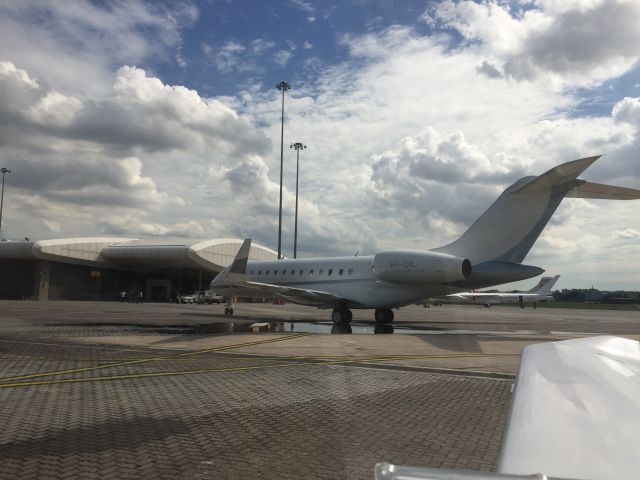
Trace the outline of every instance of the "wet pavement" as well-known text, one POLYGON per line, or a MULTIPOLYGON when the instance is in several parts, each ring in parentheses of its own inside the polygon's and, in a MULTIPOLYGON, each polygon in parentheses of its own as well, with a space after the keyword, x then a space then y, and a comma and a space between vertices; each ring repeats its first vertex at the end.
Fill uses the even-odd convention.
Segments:
POLYGON ((73 302, 0 302, 0 478, 269 478, 370 479, 376 461, 448 468, 494 469, 497 459, 513 381, 521 349, 531 343, 599 333, 616 333, 634 337, 640 332, 638 312, 523 311, 507 308, 443 307, 439 309, 408 308, 397 311, 392 334, 378 335, 368 312, 355 312, 350 335, 330 335, 335 328, 328 320, 328 312, 287 305, 238 305, 234 319, 224 318, 223 306, 73 302))

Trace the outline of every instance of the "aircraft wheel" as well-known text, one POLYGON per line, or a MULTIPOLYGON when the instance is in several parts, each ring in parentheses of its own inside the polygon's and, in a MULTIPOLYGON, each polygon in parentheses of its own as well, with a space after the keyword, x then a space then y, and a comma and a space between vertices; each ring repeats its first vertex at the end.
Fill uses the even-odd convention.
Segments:
POLYGON ((346 315, 345 316, 342 310, 335 309, 332 313, 332 320, 334 324, 342 324, 345 319, 346 315))
POLYGON ((234 311, 233 308, 229 308, 229 316, 233 316, 234 311))
POLYGON ((227 307, 225 307, 224 314, 226 316, 230 315, 229 314, 229 308, 227 307))
POLYGON ((345 317, 344 320, 348 323, 350 323, 352 321, 353 315, 351 311, 352 310, 346 309, 343 312, 345 317))
POLYGON ((394 314, 392 310, 390 309, 376 309, 374 317, 375 317, 375 321, 378 323, 392 323, 394 318, 394 314))
POLYGON ((392 323, 394 319, 394 314, 392 310, 390 309, 386 309, 384 312, 384 322, 387 323, 392 323))

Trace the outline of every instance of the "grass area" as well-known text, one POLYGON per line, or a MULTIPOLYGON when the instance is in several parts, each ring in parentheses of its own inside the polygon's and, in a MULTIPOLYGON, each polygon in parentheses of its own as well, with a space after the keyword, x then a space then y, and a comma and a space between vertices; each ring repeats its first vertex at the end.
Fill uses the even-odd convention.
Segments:
POLYGON ((640 304, 609 304, 587 303, 550 302, 542 302, 537 304, 537 308, 554 308, 577 309, 602 310, 617 310, 640 311, 640 304))

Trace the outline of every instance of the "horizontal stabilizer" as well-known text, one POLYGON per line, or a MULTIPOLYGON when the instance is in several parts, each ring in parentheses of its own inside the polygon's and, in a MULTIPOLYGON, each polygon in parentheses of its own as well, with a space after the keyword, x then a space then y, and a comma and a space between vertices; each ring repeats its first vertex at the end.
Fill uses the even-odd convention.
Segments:
POLYGON ((533 178, 510 192, 512 195, 543 192, 557 185, 572 181, 598 159, 601 156, 594 156, 567 162, 557 166, 538 176, 533 178))
POLYGON ((621 187, 579 180, 577 181, 582 182, 567 192, 566 197, 592 199, 605 199, 628 200, 640 199, 640 190, 636 189, 621 187))

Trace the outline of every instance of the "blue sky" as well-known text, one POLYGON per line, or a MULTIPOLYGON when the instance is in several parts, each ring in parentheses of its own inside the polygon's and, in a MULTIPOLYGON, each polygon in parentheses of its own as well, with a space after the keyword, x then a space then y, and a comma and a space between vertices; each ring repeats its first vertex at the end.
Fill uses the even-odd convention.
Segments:
POLYGON ((192 88, 197 88, 203 95, 233 95, 249 81, 262 83, 266 86, 273 84, 275 79, 285 78, 292 84, 298 81, 311 82, 317 69, 343 61, 347 55, 347 48, 338 41, 345 34, 381 30, 395 24, 410 25, 414 28, 426 31, 429 27, 419 19, 424 10, 424 2, 412 0, 389 1, 323 2, 318 3, 286 0, 277 2, 250 1, 234 2, 216 1, 198 3, 199 18, 183 32, 181 53, 185 67, 181 67, 175 62, 163 62, 156 65, 158 74, 171 83, 182 83, 192 88), (217 68, 217 62, 207 51, 217 52, 230 42, 246 49, 235 54, 240 64, 232 66, 226 71, 217 68), (259 40, 269 45, 257 55, 251 55, 251 44, 259 40), (273 55, 283 51, 291 55, 287 63, 278 62, 273 55), (247 66, 239 60, 248 58, 255 63, 255 68, 247 74, 247 66))
MULTIPOLYGON (((523 175, 538 174, 562 162, 603 153, 584 179, 640 188, 640 0, 435 1, 389 0, 242 2, 208 1, 177 2, 72 0, 63 2, 23 1, 0 4, 0 162, 10 170, 2 229, 7 238, 49 238, 92 235, 174 238, 250 237, 274 249, 276 245, 280 144, 280 100, 275 84, 284 79, 293 85, 286 102, 285 144, 300 141, 308 145, 301 158, 299 253, 311 256, 375 252, 387 248, 431 248, 450 242, 464 231, 508 185, 523 175)), ((525 261, 563 275, 560 285, 634 288, 640 261, 640 221, 634 203, 575 200, 565 200, 525 261)), ((283 242, 285 253, 292 251, 295 153, 285 148, 283 242)))
MULTIPOLYGON (((196 89, 204 96, 233 95, 250 83, 259 83, 267 89, 279 78, 286 79, 291 83, 312 82, 319 69, 340 63, 348 57, 348 49, 340 41, 344 35, 381 31, 393 25, 405 25, 424 35, 446 32, 451 38, 451 48, 459 47, 461 39, 456 30, 448 27, 432 28, 422 19, 427 3, 416 0, 365 0, 350 2, 315 2, 301 0, 273 2, 253 1, 214 1, 198 2, 198 18, 183 30, 179 52, 180 62, 165 59, 148 64, 164 81, 173 84, 180 84, 196 89), (214 56, 231 43, 244 50, 235 52, 232 56, 238 62, 223 70, 214 56), (259 53, 252 53, 252 43, 261 40, 265 45, 259 53), (274 58, 277 52, 286 52, 290 54, 287 60, 274 58), (248 58, 253 65, 246 64, 248 58)), ((640 65, 620 76, 598 84, 576 89, 575 94, 579 104, 566 113, 575 116, 606 115, 620 98, 637 95, 640 90, 640 65)), ((534 7, 524 4, 519 10, 527 11, 534 7)))

